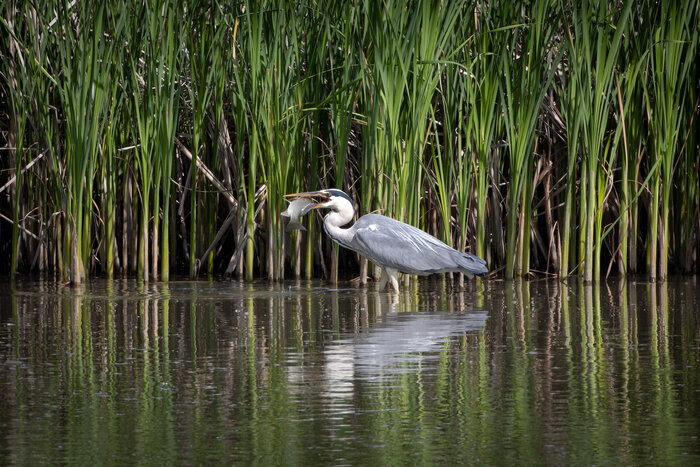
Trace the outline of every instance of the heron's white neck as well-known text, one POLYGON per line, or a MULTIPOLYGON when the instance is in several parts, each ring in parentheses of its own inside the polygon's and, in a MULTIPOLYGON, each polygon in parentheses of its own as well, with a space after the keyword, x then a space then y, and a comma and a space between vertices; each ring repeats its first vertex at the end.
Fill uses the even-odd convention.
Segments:
POLYGON ((340 199, 331 206, 327 206, 332 210, 324 217, 324 227, 328 235, 335 241, 341 244, 348 244, 352 239, 354 232, 352 228, 341 228, 352 220, 354 215, 354 209, 350 202, 344 199, 340 199))

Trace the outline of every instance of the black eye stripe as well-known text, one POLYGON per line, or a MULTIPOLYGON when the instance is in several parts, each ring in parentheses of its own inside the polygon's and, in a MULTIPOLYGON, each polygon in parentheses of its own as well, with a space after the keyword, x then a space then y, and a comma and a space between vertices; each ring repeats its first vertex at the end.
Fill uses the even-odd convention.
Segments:
POLYGON ((324 194, 327 194, 327 196, 332 197, 340 197, 344 198, 352 204, 354 204, 352 200, 347 194, 340 190, 336 189, 329 189, 324 191, 324 194))

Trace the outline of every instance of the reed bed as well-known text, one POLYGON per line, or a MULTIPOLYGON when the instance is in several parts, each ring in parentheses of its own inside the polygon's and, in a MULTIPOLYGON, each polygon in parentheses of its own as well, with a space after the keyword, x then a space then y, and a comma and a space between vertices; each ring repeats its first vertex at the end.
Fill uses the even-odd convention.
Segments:
POLYGON ((377 211, 422 228, 456 247, 486 258, 494 275, 508 278, 537 275, 580 276, 589 281, 612 274, 642 273, 660 281, 673 273, 697 273, 700 244, 700 208, 698 3, 690 0, 658 2, 620 0, 504 2, 472 1, 251 2, 108 2, 102 5, 64 0, 14 1, 1 6, 0 135, 0 249, 8 259, 0 268, 8 274, 36 272, 79 284, 93 275, 135 275, 144 280, 168 280, 172 272, 197 277, 219 273, 275 281, 294 276, 365 279, 374 272, 354 253, 337 249, 322 234, 318 217, 306 216, 307 232, 286 233, 280 217, 285 193, 335 187, 350 193, 362 213, 377 211))

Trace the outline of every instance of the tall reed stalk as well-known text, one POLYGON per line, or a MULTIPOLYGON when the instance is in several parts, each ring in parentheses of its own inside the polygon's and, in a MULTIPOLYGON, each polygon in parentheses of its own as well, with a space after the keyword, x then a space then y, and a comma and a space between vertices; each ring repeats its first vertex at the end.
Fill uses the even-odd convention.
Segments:
MULTIPOLYGON (((467 49, 470 53, 465 54, 465 60, 469 57, 473 59, 466 71, 471 74, 472 79, 466 90, 469 100, 468 117, 468 130, 469 140, 467 145, 475 154, 474 164, 476 199, 476 247, 475 254, 482 258, 487 258, 487 201, 489 189, 489 177, 493 148, 501 115, 497 110, 499 89, 498 68, 498 56, 494 53, 495 47, 504 31, 495 31, 492 15, 497 8, 490 2, 484 2, 477 5, 474 16, 474 33, 473 46, 467 49)), ((460 232, 466 232, 466 222, 460 219, 460 232)), ((460 213, 466 208, 463 201, 460 205, 460 213)), ((466 238, 461 245, 462 250, 466 247, 466 238)), ((462 24, 470 24, 470 21, 463 21, 462 24)))
POLYGON ((10 267, 10 274, 14 277, 18 268, 20 247, 20 216, 23 185, 24 149, 25 130, 27 125, 27 114, 29 109, 31 90, 27 88, 31 81, 24 79, 20 76, 29 74, 24 57, 22 38, 18 36, 14 23, 2 20, 8 30, 9 52, 7 59, 3 61, 2 73, 7 77, 7 83, 5 87, 9 95, 10 106, 8 107, 9 113, 8 140, 10 165, 11 169, 10 175, 14 180, 10 190, 12 207, 12 221, 10 267))
MULTIPOLYGON (((103 159, 100 165, 101 173, 100 178, 102 182, 102 198, 101 208, 103 215, 104 238, 103 243, 103 261, 104 273, 110 278, 114 277, 115 249, 115 224, 117 165, 116 157, 117 145, 120 125, 124 123, 120 115, 124 107, 124 94, 119 92, 120 81, 114 79, 110 84, 108 102, 109 107, 106 126, 102 139, 103 159)), ((121 68, 113 65, 118 61, 113 61, 112 76, 119 75, 121 68)))
POLYGON ((620 120, 617 136, 622 138, 622 149, 619 157, 620 173, 620 215, 619 238, 618 270, 621 276, 636 271, 636 219, 637 205, 636 201, 638 192, 636 180, 638 174, 636 162, 641 143, 641 106, 643 102, 641 98, 639 79, 642 65, 638 54, 632 53, 628 57, 627 70, 617 82, 617 102, 619 110, 620 120))
MULTIPOLYGON (((186 34, 189 59, 190 80, 187 86, 187 91, 191 108, 192 123, 191 146, 191 179, 190 192, 189 255, 188 262, 190 279, 197 275, 197 250, 199 239, 198 232, 200 223, 198 185, 199 173, 198 162, 202 154, 201 142, 206 138, 209 110, 218 72, 223 73, 223 54, 224 34, 228 29, 218 26, 222 16, 218 5, 212 5, 208 8, 198 2, 193 1, 188 4, 190 34, 186 34)), ((167 70, 172 78, 177 70, 167 70)))
POLYGON ((545 45, 551 42, 555 22, 551 12, 556 8, 556 4, 547 0, 536 0, 528 10, 524 5, 523 10, 504 13, 512 22, 521 12, 526 19, 526 23, 512 30, 501 57, 502 83, 501 98, 504 110, 506 135, 509 147, 509 180, 506 267, 505 277, 509 279, 529 273, 532 188, 532 183, 537 123, 541 106, 550 84, 558 59, 545 45))
MULTIPOLYGON (((568 169, 569 185, 567 189, 565 230, 571 225, 571 210, 573 202, 573 178, 577 153, 582 157, 581 173, 583 177, 581 188, 579 224, 582 228, 580 235, 579 264, 583 264, 583 277, 587 282, 600 276, 601 266, 602 218, 604 202, 611 187, 613 176, 612 166, 616 151, 611 145, 612 136, 608 129, 608 119, 615 106, 616 87, 614 69, 629 16, 632 3, 628 1, 617 18, 610 19, 612 6, 606 1, 598 2, 585 1, 572 11, 573 30, 568 33, 567 52, 570 78, 566 106, 569 126, 569 162, 568 169), (589 76, 596 76, 592 81, 589 76)), ((563 255, 565 259, 568 255, 568 240, 564 240, 563 255)), ((568 265, 561 270, 564 277, 568 272, 568 265)))
MULTIPOLYGON (((59 84, 59 95, 65 118, 65 171, 66 189, 62 203, 64 210, 64 258, 68 260, 67 279, 76 284, 84 281, 91 259, 91 247, 92 198, 95 169, 99 156, 98 145, 103 124, 103 118, 107 107, 106 90, 108 86, 111 56, 114 48, 122 45, 105 39, 104 34, 108 12, 105 4, 76 8, 66 2, 58 2, 58 31, 65 35, 62 40, 56 40, 62 71, 59 84)), ((118 22, 116 30, 111 32, 113 38, 119 35, 122 23, 118 22)))
POLYGON ((290 154, 294 153, 296 121, 300 116, 298 110, 298 99, 295 99, 297 90, 295 84, 300 79, 294 65, 302 60, 300 54, 302 44, 294 17, 298 12, 289 4, 277 9, 272 5, 259 4, 257 8, 263 7, 263 19, 265 26, 261 32, 265 37, 257 51, 262 64, 260 81, 258 83, 261 99, 252 103, 252 115, 261 131, 260 146, 262 158, 262 175, 267 187, 267 208, 266 212, 267 228, 266 275, 269 280, 279 280, 284 258, 282 221, 280 216, 282 200, 282 196, 286 191, 287 174, 292 167, 290 154))
POLYGON ((678 144, 683 122, 678 113, 683 106, 688 93, 686 89, 688 72, 696 56, 698 38, 697 28, 698 12, 698 3, 688 0, 674 2, 663 2, 658 5, 659 9, 653 35, 654 42, 649 57, 649 72, 653 94, 653 102, 648 101, 653 145, 652 150, 652 160, 660 161, 660 166, 654 173, 652 189, 652 205, 650 218, 651 232, 649 251, 649 273, 651 279, 664 280, 668 274, 668 260, 670 253, 671 192, 674 171, 677 161, 678 144))
POLYGON ((246 217, 245 278, 252 281, 254 274, 254 265, 255 203, 258 162, 260 158, 260 129, 256 116, 252 113, 261 109, 263 96, 259 87, 260 81, 263 77, 262 63, 258 48, 262 42, 263 20, 264 11, 263 6, 254 2, 247 2, 244 7, 244 24, 242 28, 243 45, 240 49, 239 64, 235 69, 236 98, 246 117, 247 126, 245 134, 248 156, 248 164, 246 202, 247 202, 246 217))
MULTIPOLYGON (((141 206, 139 236, 138 277, 147 281, 151 275, 159 277, 159 253, 164 256, 160 264, 160 275, 167 279, 169 273, 168 246, 170 177, 174 150, 174 140, 179 108, 178 82, 183 18, 179 13, 180 9, 174 2, 165 0, 152 5, 144 3, 134 18, 135 36, 140 37, 139 46, 131 57, 131 85, 134 92, 133 97, 139 146, 136 152, 136 161, 141 189, 141 206), (164 205, 161 214, 161 195, 164 205)), ((194 254, 194 247, 189 251, 194 254)))

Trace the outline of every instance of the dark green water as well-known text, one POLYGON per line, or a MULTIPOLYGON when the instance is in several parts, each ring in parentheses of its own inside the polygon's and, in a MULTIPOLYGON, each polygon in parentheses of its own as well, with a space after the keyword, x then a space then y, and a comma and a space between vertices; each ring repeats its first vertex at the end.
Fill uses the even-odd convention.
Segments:
POLYGON ((95 281, 80 290, 44 282, 0 283, 0 464, 161 465, 184 464, 334 465, 593 464, 699 465, 700 461, 700 297, 697 278, 685 278, 661 284, 610 282, 599 286, 561 285, 556 282, 470 282, 463 292, 454 291, 446 280, 419 281, 397 296, 356 288, 348 283, 335 290, 317 282, 289 282, 274 286, 223 281, 139 285, 132 281, 95 281))

